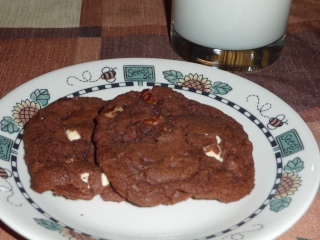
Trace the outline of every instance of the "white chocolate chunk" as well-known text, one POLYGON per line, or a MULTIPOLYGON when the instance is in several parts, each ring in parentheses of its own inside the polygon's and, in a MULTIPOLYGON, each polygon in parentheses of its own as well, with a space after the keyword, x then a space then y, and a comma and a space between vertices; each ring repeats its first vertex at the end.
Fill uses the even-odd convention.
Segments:
POLYGON ((216 135, 217 144, 220 144, 222 140, 219 135, 216 135))
POLYGON ((76 130, 72 131, 68 129, 67 128, 66 132, 65 132, 69 140, 72 141, 76 140, 81 139, 81 136, 80 135, 76 130))
POLYGON ((90 174, 88 173, 82 173, 81 176, 80 175, 82 181, 86 183, 88 183, 88 179, 90 174))
POLYGON ((107 177, 104 173, 102 173, 101 178, 101 180, 102 186, 106 186, 109 185, 109 181, 107 177))
MULTIPOLYGON (((80 176, 81 180, 86 183, 88 183, 88 181, 90 174, 88 173, 82 173, 80 176)), ((89 183, 87 188, 90 189, 90 186, 89 183)))
POLYGON ((221 151, 222 153, 220 146, 218 145, 209 145, 204 147, 203 148, 203 149, 205 153, 208 157, 211 157, 216 159, 221 162, 223 162, 223 158, 221 156, 221 151), (218 152, 217 150, 218 148, 218 152))

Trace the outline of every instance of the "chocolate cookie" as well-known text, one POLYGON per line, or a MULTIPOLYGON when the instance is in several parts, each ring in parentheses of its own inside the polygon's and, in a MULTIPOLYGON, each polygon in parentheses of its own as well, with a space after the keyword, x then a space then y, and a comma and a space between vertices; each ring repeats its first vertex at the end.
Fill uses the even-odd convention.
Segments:
POLYGON ((25 160, 31 176, 31 188, 35 191, 41 193, 48 190, 52 190, 55 195, 62 195, 71 199, 91 199, 97 194, 110 191, 113 192, 108 184, 108 180, 105 175, 100 170, 95 161, 95 150, 92 141, 92 135, 95 124, 94 120, 105 103, 104 101, 98 98, 80 97, 70 99, 66 98, 60 99, 52 103, 45 108, 40 110, 27 124, 24 131, 25 160))
POLYGON ((97 161, 102 170, 106 175, 115 191, 128 201, 139 206, 153 206, 161 204, 173 204, 189 198, 206 199, 216 199, 222 202, 229 202, 238 200, 250 193, 254 186, 254 164, 252 156, 252 145, 241 125, 233 119, 217 109, 186 98, 181 94, 168 88, 160 87, 155 87, 151 90, 147 89, 141 92, 130 92, 123 94, 108 102, 97 118, 97 123, 94 135, 97 161))

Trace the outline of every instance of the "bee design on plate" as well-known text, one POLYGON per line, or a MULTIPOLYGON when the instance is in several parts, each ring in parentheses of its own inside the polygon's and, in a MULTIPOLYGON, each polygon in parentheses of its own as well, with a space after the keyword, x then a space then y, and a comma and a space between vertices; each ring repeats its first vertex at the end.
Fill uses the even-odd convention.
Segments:
POLYGON ((286 120, 286 118, 284 114, 280 114, 275 117, 271 117, 269 120, 269 122, 267 126, 269 129, 273 130, 279 127, 283 126, 283 124, 287 124, 288 120, 286 120))
POLYGON ((102 70, 101 80, 102 79, 103 79, 110 83, 114 82, 116 80, 115 75, 116 77, 116 73, 115 69, 117 68, 105 67, 102 70))
POLYGON ((69 81, 73 80, 77 80, 77 81, 85 83, 86 82, 90 82, 90 83, 99 81, 100 79, 105 80, 109 83, 111 83, 115 81, 116 80, 115 75, 116 77, 116 73, 115 69, 117 68, 108 67, 104 67, 103 69, 102 67, 101 74, 95 79, 94 79, 91 72, 86 70, 85 72, 84 70, 81 76, 83 77, 72 76, 69 76, 66 80, 67 84, 71 86, 73 86, 73 84, 69 81))
POLYGON ((12 176, 12 174, 8 169, 2 168, 0 166, 0 176, 1 178, 6 179, 12 176))
POLYGON ((8 196, 7 194, 7 202, 15 206, 19 207, 23 204, 17 204, 12 201, 15 199, 11 199, 14 197, 14 193, 13 188, 11 184, 7 179, 11 177, 12 177, 12 172, 5 168, 0 167, 0 176, 3 180, 0 181, 0 193, 9 194, 8 196))
POLYGON ((273 117, 271 117, 265 114, 264 112, 269 111, 272 107, 273 106, 269 103, 266 103, 262 105, 260 104, 260 100, 259 96, 255 95, 249 95, 246 100, 249 101, 249 98, 253 98, 252 97, 256 98, 257 102, 256 109, 259 111, 260 115, 264 117, 269 119, 267 126, 268 129, 270 130, 274 130, 284 125, 284 124, 288 124, 288 120, 287 120, 285 115, 283 114, 278 114, 277 116, 273 117))

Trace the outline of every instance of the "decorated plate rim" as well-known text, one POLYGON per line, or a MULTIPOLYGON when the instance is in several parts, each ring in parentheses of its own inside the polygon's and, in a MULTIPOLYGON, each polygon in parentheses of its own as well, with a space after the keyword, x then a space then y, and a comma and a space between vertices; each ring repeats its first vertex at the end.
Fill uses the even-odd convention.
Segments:
MULTIPOLYGON (((258 127, 268 140, 275 153, 275 159, 277 163, 275 183, 267 198, 258 209, 240 222, 221 231, 203 235, 200 239, 231 239, 235 237, 241 237, 241 239, 249 239, 253 236, 252 232, 259 233, 263 226, 256 225, 252 231, 240 231, 241 227, 245 225, 262 212, 266 212, 266 206, 271 212, 278 213, 289 208, 295 192, 300 191, 302 180, 300 174, 304 169, 304 160, 295 154, 305 150, 304 141, 300 138, 298 129, 292 128, 273 137, 272 131, 276 131, 283 126, 289 124, 285 114, 271 115, 267 114, 271 107, 256 94, 247 94, 246 103, 254 102, 256 106, 249 111, 233 101, 228 100, 228 94, 233 92, 235 81, 239 81, 271 95, 274 101, 286 106, 289 112, 294 112, 287 104, 267 90, 247 80, 235 75, 215 69, 210 69, 203 66, 174 60, 154 59, 142 59, 130 58, 128 59, 111 59, 79 64, 57 70, 43 75, 22 85, 8 94, 0 101, 0 105, 12 98, 18 99, 15 94, 22 89, 28 89, 37 82, 43 81, 51 75, 58 74, 71 70, 68 76, 64 74, 64 79, 59 80, 58 86, 63 84, 67 87, 74 87, 75 91, 71 91, 66 95, 61 94, 60 97, 86 96, 99 91, 125 87, 151 87, 155 85, 172 88, 179 91, 196 94, 216 100, 224 105, 232 108, 242 114, 258 127), (101 70, 98 75, 88 70, 83 70, 94 65, 99 65, 101 70), (209 78, 215 74, 225 76, 222 81, 213 81, 209 78), (155 69, 167 64, 168 68, 160 73, 155 69), (189 67, 195 72, 184 72, 179 69, 189 67), (296 156, 284 163, 282 159, 290 156, 296 156), (292 186, 286 186, 287 182, 291 180, 292 186), (121 69, 113 66, 122 65, 121 69), (163 79, 158 80, 161 73, 163 79), (264 124, 261 119, 268 120, 264 124)), ((43 214, 43 218, 34 219, 35 223, 49 231, 58 231, 62 239, 73 239, 81 236, 90 239, 103 239, 72 228, 60 222, 43 211, 24 190, 23 183, 20 182, 19 172, 17 168, 17 152, 21 150, 20 145, 22 141, 23 127, 27 121, 26 116, 31 117, 35 112, 49 104, 52 90, 40 88, 30 92, 30 98, 22 99, 13 106, 11 112, 4 116, 0 115, 1 125, 0 140, 1 144, 0 164, 1 176, 5 183, 1 186, 3 195, 10 193, 7 197, 7 202, 18 209, 19 205, 9 201, 14 188, 18 188, 27 201, 38 211, 43 214), (3 165, 1 160, 11 163, 11 169, 3 165), (12 178, 17 185, 15 186, 7 180, 12 178), (24 112, 29 109, 28 115, 24 112)), ((309 197, 305 203, 291 219, 290 223, 285 223, 275 232, 273 237, 280 234, 297 221, 310 205, 317 191, 318 187, 313 187, 309 193, 309 197)), ((1 215, 2 220, 21 234, 28 236, 23 227, 18 227, 1 215)), ((315 141, 309 129, 310 140, 314 145, 315 141)), ((297 113, 295 121, 303 122, 297 113)), ((319 172, 317 177, 315 186, 319 186, 319 172)), ((58 98, 53 96, 52 101, 58 98)), ((319 148, 317 152, 319 157, 319 148)), ((318 161, 313 163, 317 165, 318 161)))

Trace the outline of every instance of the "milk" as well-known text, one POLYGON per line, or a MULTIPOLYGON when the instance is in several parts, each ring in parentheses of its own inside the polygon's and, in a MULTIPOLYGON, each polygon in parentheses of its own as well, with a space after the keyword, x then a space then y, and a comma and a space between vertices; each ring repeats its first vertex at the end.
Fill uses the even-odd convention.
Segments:
POLYGON ((257 48, 271 44, 281 38, 285 33, 288 18, 292 0, 172 0, 172 26, 179 35, 188 40, 199 45, 214 48, 228 50, 241 50, 257 48))

